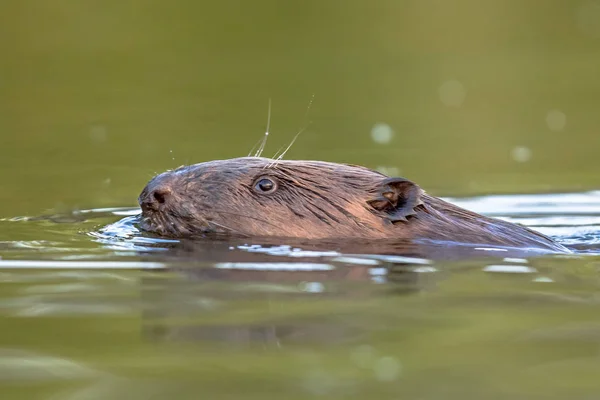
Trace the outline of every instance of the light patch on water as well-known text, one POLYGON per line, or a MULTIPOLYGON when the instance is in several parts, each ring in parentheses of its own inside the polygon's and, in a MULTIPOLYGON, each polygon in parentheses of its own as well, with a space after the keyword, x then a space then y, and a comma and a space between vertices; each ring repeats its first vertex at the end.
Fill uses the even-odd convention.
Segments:
POLYGON ((310 251, 299 249, 294 249, 290 254, 289 252, 288 256, 293 257, 330 257, 339 256, 341 253, 334 251, 310 251))
POLYGON ((388 273, 388 272, 387 268, 383 268, 383 267, 381 268, 370 268, 369 270, 369 274, 373 276, 378 276, 387 275, 388 273))
POLYGON ((175 239, 170 239, 154 237, 148 237, 142 236, 140 230, 134 225, 137 221, 137 215, 130 215, 116 222, 104 227, 99 231, 88 232, 87 234, 103 244, 105 248, 114 250, 115 252, 122 251, 128 252, 145 251, 151 251, 155 252, 168 250, 164 247, 157 247, 156 244, 165 244, 180 243, 175 239))
POLYGON ((373 259, 368 259, 360 257, 351 257, 344 256, 340 257, 336 257, 330 260, 333 262, 337 262, 358 265, 378 265, 381 263, 377 260, 373 259))
POLYGON ((498 195, 482 196, 462 199, 456 198, 447 198, 445 199, 461 207, 466 208, 475 212, 490 215, 504 215, 515 216, 525 214, 529 216, 536 215, 545 215, 555 218, 565 218, 566 214, 595 215, 600 217, 600 190, 581 193, 537 194, 507 195, 498 195))
POLYGON ((600 2, 593 0, 587 0, 582 2, 576 7, 575 18, 577 26, 582 33, 590 36, 600 38, 600 2))
POLYGON ((0 269, 10 269, 14 268, 25 269, 129 269, 133 270, 137 269, 148 270, 165 269, 167 264, 155 262, 110 261, 39 261, 17 260, 0 260, 0 269))
POLYGON ((424 266, 422 267, 418 267, 413 269, 413 272, 420 273, 433 273, 438 271, 438 269, 434 267, 428 266, 424 266))
POLYGON ((476 247, 474 250, 489 252, 507 252, 508 250, 509 249, 496 248, 480 247, 476 247))
POLYGON ((330 264, 318 263, 264 263, 238 262, 233 262, 229 263, 219 263, 215 264, 215 268, 224 269, 256 270, 277 271, 326 271, 333 270, 336 268, 330 264))
POLYGON ((542 233, 557 239, 564 240, 567 238, 573 239, 590 244, 600 243, 600 217, 586 216, 571 216, 552 217, 548 216, 531 218, 523 217, 507 218, 502 216, 502 219, 511 222, 528 226, 542 233))
POLYGON ((354 256, 374 259, 389 263, 397 264, 401 264, 414 265, 412 264, 427 265, 432 264, 432 260, 422 258, 410 257, 391 255, 384 255, 368 254, 363 255, 354 255, 354 256))
POLYGON ((305 250, 298 248, 294 248, 288 255, 292 257, 331 257, 340 256, 341 253, 334 251, 315 251, 305 250))
POLYGON ((517 146, 511 150, 511 156, 515 161, 523 163, 529 161, 531 158, 532 154, 531 150, 527 147, 521 146, 517 146))
POLYGON ((394 135, 394 131, 391 126, 385 123, 376 123, 371 130, 371 137, 374 142, 381 144, 387 144, 393 139, 394 135))
POLYGON ((489 216, 493 216, 502 220, 527 226, 556 239, 565 245, 585 243, 589 245, 595 245, 600 242, 600 190, 580 193, 539 194, 513 195, 496 195, 459 199, 445 199, 459 206, 489 216))
POLYGON ((599 243, 600 237, 600 225, 592 225, 590 226, 586 225, 579 227, 575 225, 573 226, 564 226, 550 227, 542 225, 537 226, 535 225, 527 225, 544 234, 556 239, 560 238, 561 244, 563 240, 570 238, 577 239, 583 239, 584 242, 591 244, 599 243))
POLYGON ((533 279, 534 282, 547 283, 553 283, 554 281, 552 278, 548 277, 537 277, 533 279))
POLYGON ((254 253, 262 253, 270 255, 294 257, 332 257, 341 256, 341 253, 334 251, 308 251, 297 248, 293 248, 289 245, 285 245, 269 247, 264 247, 260 245, 250 245, 247 244, 243 245, 237 246, 238 249, 254 253))
POLYGON ((579 226, 584 226, 595 227, 600 225, 600 216, 584 216, 571 215, 567 216, 552 216, 530 217, 518 217, 514 218, 508 217, 503 217, 507 221, 528 225, 543 226, 558 227, 562 226, 566 227, 579 226))
POLYGON ((370 268, 369 270, 369 274, 371 277, 371 281, 374 283, 379 284, 383 284, 387 282, 387 278, 388 272, 387 268, 370 268))
POLYGON ((384 382, 388 382, 396 380, 400 377, 402 369, 402 364, 395 358, 390 356, 386 356, 378 359, 375 363, 373 367, 374 374, 377 380, 384 382))
POLYGON ((564 129, 566 124, 567 119, 566 114, 559 110, 550 110, 547 114, 545 120, 547 125, 550 130, 555 131, 560 131, 564 129))
POLYGON ((298 286, 301 291, 309 293, 321 293, 325 291, 325 289, 324 285, 320 282, 301 282, 298 286))
POLYGON ((483 268, 483 272, 504 273, 514 273, 519 274, 536 273, 537 269, 529 266, 523 265, 502 265, 490 265, 483 268))
POLYGON ((516 263, 521 264, 527 264, 528 262, 528 260, 523 258, 508 258, 508 257, 503 259, 504 262, 516 263))
POLYGON ((445 105, 449 107, 461 107, 466 97, 467 92, 465 87, 460 81, 456 80, 448 80, 441 85, 438 90, 440 101, 445 105))

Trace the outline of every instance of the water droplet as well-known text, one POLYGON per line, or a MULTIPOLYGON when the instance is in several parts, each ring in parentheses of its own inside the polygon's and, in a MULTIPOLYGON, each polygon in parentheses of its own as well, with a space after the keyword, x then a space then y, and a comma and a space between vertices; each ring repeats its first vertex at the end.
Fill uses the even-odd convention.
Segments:
POLYGON ((107 139, 107 129, 105 126, 101 125, 93 125, 95 126, 90 127, 89 134, 90 140, 95 143, 102 143, 106 141, 107 139))
POLYGON ((558 110, 550 110, 546 116, 546 123, 549 129, 553 131, 560 131, 564 129, 566 124, 566 115, 562 111, 558 110))
POLYGON ((530 160, 532 154, 530 149, 526 147, 522 146, 518 146, 514 148, 513 148, 511 152, 511 156, 515 161, 520 162, 526 162, 530 160))
POLYGON ((394 131, 388 124, 382 123, 376 123, 371 130, 371 136, 373 141, 380 144, 384 144, 389 143, 392 139, 394 135, 394 131))
POLYGON ((395 380, 400 376, 401 370, 401 366, 400 362, 393 357, 388 356, 382 357, 375 363, 374 368, 375 377, 380 381, 385 381, 387 382, 395 380))
POLYGON ((466 95, 466 90, 464 86, 460 81, 454 80, 448 80, 443 83, 439 88, 439 97, 442 103, 447 106, 452 107, 460 107, 463 103, 465 99, 466 95))

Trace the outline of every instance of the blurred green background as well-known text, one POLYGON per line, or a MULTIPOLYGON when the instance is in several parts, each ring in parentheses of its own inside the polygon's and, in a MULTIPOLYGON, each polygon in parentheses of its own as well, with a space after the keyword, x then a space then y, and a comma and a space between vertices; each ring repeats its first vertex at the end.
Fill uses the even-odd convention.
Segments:
POLYGON ((312 122, 286 156, 363 164, 413 179, 437 195, 467 195, 480 193, 565 191, 598 188, 600 106, 600 1, 506 0, 272 1, 116 1, 18 0, 0 4, 0 171, 2 216, 42 213, 45 209, 135 205, 139 191, 153 174, 182 164, 246 155, 265 130, 268 98, 272 98, 272 134, 265 155, 272 155, 306 123, 307 104, 315 97, 307 119, 312 122))

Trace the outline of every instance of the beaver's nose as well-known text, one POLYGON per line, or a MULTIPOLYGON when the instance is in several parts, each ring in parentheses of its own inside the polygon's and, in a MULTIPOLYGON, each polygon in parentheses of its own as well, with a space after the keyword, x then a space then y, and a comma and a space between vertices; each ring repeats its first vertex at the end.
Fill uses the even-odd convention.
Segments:
POLYGON ((166 186, 159 186, 152 188, 146 188, 139 198, 139 203, 143 211, 158 211, 161 206, 163 206, 169 202, 172 193, 171 189, 166 186))

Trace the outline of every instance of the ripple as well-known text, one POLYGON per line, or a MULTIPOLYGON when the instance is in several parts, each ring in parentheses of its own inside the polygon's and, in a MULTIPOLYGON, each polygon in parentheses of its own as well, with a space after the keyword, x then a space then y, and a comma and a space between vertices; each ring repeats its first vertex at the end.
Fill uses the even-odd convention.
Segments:
POLYGON ((475 212, 490 215, 510 216, 529 215, 545 215, 553 217, 559 217, 567 215, 583 215, 600 216, 600 190, 582 193, 546 194, 512 195, 497 195, 483 196, 468 198, 447 198, 446 200, 475 212))
POLYGON ((88 378, 92 378, 103 374, 82 364, 67 359, 16 349, 0 348, 0 380, 13 382, 17 381, 47 381, 66 380, 88 378))
POLYGON ((250 270, 273 271, 327 271, 332 270, 336 267, 328 264, 318 263, 267 263, 263 262, 259 263, 237 262, 239 263, 219 263, 215 264, 215 268, 220 269, 235 269, 250 270))
POLYGON ((0 260, 0 269, 81 269, 127 269, 131 270, 148 269, 152 270, 159 269, 163 269, 167 266, 163 263, 153 262, 108 261, 42 261, 14 260, 0 260))
POLYGON ((523 274, 532 273, 536 273, 537 271, 535 268, 524 265, 489 265, 483 268, 483 272, 506 273, 516 273, 523 274))

